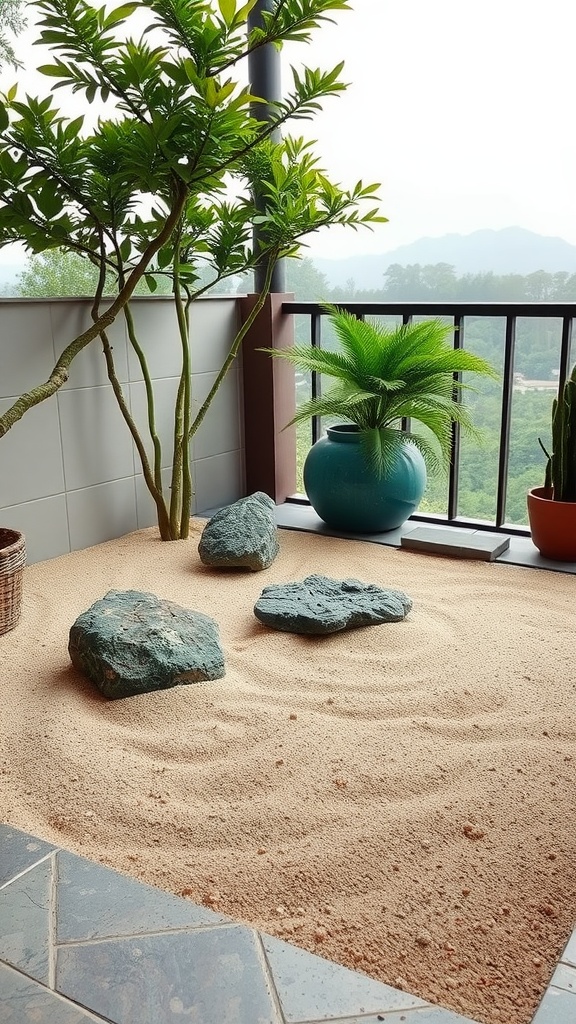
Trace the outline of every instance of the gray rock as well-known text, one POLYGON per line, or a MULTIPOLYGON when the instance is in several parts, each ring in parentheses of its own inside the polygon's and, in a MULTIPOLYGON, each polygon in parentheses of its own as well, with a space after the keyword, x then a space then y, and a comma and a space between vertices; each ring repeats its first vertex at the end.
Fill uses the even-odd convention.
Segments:
POLYGON ((318 575, 310 575, 301 582, 265 586, 254 608, 255 615, 262 622, 277 629, 302 634, 326 634, 353 628, 403 620, 412 607, 412 600, 402 591, 385 589, 353 579, 337 580, 318 575))
POLYGON ((209 520, 202 533, 198 548, 201 561, 208 566, 228 568, 244 568, 254 571, 265 569, 271 565, 278 553, 279 549, 274 513, 275 505, 271 498, 263 492, 256 492, 219 511, 209 520))
POLYGON ((221 678, 225 673, 223 652, 220 645, 217 624, 205 614, 183 608, 170 601, 160 599, 153 594, 134 591, 110 591, 79 616, 70 629, 68 649, 73 665, 89 677, 107 698, 114 699, 186 684, 221 678))

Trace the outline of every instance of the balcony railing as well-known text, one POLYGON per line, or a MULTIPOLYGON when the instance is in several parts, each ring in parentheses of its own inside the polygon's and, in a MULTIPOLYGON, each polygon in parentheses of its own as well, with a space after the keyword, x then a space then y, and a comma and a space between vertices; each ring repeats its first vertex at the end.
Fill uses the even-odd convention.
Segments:
MULTIPOLYGON (((539 433, 549 427, 552 401, 570 372, 572 327, 576 311, 576 303, 419 302, 338 302, 338 306, 351 312, 359 318, 371 317, 407 323, 414 318, 443 318, 453 325, 454 346, 468 348, 490 358, 501 376, 497 434, 497 452, 493 449, 491 484, 493 491, 493 513, 474 517, 461 508, 461 478, 467 464, 458 426, 453 427, 451 460, 446 483, 444 507, 419 512, 413 520, 523 535, 530 534, 518 511, 512 521, 507 520, 507 499, 509 488, 511 455, 521 458, 513 430, 514 400, 527 393, 539 392, 538 404, 539 418, 534 427, 539 433), (543 345, 544 359, 554 366, 544 379, 530 379, 516 370, 518 364, 531 365, 543 345), (496 352, 486 352, 486 333, 501 337, 501 343, 496 352)), ((326 310, 318 304, 306 302, 284 302, 282 312, 296 316, 297 339, 321 347, 326 310)), ((527 458, 530 462, 525 474, 535 476, 529 487, 544 483, 545 460, 535 435, 527 458)), ((309 442, 311 446, 322 434, 322 425, 316 417, 311 423, 309 442)), ((312 373, 307 397, 320 394, 321 382, 312 373)), ((297 495, 292 500, 306 502, 305 496, 297 495)))

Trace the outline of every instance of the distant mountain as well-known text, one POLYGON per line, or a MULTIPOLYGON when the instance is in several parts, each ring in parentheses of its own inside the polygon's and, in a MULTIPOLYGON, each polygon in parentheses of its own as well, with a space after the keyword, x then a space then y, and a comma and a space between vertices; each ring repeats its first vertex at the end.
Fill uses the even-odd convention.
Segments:
POLYGON ((338 259, 313 258, 314 265, 327 276, 330 287, 343 286, 352 278, 359 289, 375 289, 383 286, 383 275, 389 265, 396 263, 405 266, 411 264, 425 265, 443 263, 453 266, 457 274, 493 272, 497 275, 516 273, 524 275, 541 270, 549 272, 567 271, 576 274, 576 246, 558 237, 543 236, 519 227, 511 227, 500 230, 478 230, 468 235, 450 234, 436 238, 425 237, 412 243, 381 254, 338 259))

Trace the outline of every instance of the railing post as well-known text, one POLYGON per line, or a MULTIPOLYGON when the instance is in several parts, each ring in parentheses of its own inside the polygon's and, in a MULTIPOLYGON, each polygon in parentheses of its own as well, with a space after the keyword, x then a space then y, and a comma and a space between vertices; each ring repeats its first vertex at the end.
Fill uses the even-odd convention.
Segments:
POLYGON ((558 398, 562 395, 565 382, 570 372, 571 351, 573 327, 573 317, 563 317, 562 330, 558 389, 558 398))
POLYGON ((504 356, 501 422, 500 433, 496 512, 496 526, 500 528, 505 520, 507 491, 512 399, 513 389, 516 332, 516 316, 509 314, 506 318, 505 351, 504 356))
MULTIPOLYGON (((268 296, 264 306, 242 344, 242 357, 246 484, 247 494, 261 489, 279 504, 296 491, 296 427, 284 429, 293 417, 296 409, 294 368, 289 363, 257 350, 263 347, 280 349, 293 345, 294 335, 293 316, 282 313, 282 302, 294 300, 292 295, 274 294, 268 296)), ((240 298, 241 321, 246 320, 258 297, 254 294, 240 298)))
MULTIPOLYGON (((447 517, 449 521, 458 518, 458 495, 460 460, 460 446, 461 436, 460 425, 458 421, 453 421, 451 431, 451 457, 449 471, 447 517)), ((464 317, 455 313, 454 320, 454 335, 453 342, 455 350, 464 349, 464 317)), ((455 400, 461 403, 462 396, 460 387, 455 386, 462 382, 462 373, 454 373, 455 391, 455 400)))
MULTIPOLYGON (((321 348, 322 316, 318 313, 311 316, 311 345, 316 348, 321 348)), ((321 397, 321 378, 314 370, 311 374, 311 398, 314 400, 321 397)), ((312 434, 312 444, 315 444, 319 439, 321 435, 321 417, 314 415, 311 420, 312 434)))
MULTIPOLYGON (((282 99, 281 78, 281 60, 280 53, 271 43, 257 48, 248 55, 248 69, 251 94, 259 98, 260 102, 253 103, 251 109, 252 116, 261 121, 268 122, 272 121, 275 115, 273 104, 282 99)), ((271 11, 274 6, 274 0, 257 0, 248 20, 249 33, 254 27, 263 27, 262 13, 271 11)), ((285 278, 285 260, 279 260, 274 268, 270 291, 277 293, 284 293, 286 289, 285 278)), ((267 267, 267 260, 262 260, 257 265, 254 272, 254 290, 258 294, 263 290, 267 267)), ((255 252, 260 247, 261 231, 259 224, 253 227, 253 241, 255 252)), ((277 128, 270 137, 275 141, 280 141, 280 132, 277 128)), ((255 203, 260 206, 257 194, 255 203)))

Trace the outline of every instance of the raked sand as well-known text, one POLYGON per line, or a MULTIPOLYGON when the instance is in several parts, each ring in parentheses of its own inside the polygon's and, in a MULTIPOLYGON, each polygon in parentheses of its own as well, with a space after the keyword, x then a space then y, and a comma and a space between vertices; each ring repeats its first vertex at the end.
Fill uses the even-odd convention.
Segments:
POLYGON ((229 914, 345 965, 490 1024, 527 1024, 576 919, 576 581, 573 576, 420 555, 369 544, 281 530, 281 552, 272 568, 257 574, 209 570, 200 564, 196 546, 203 524, 193 521, 190 541, 163 544, 153 529, 27 568, 22 623, 0 639, 0 815, 4 821, 153 884, 229 914), (108 702, 69 665, 67 630, 77 615, 109 589, 142 589, 212 615, 220 625, 228 672, 222 680, 108 702), (257 622, 251 609, 265 584, 300 579, 313 572, 405 589, 415 602, 407 621, 312 639, 271 631, 257 622))

